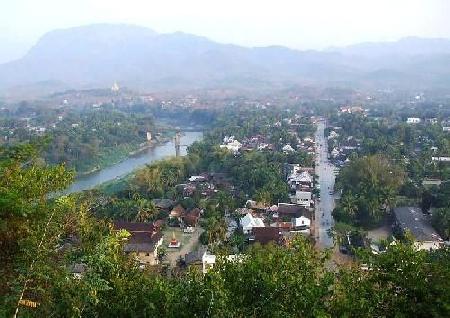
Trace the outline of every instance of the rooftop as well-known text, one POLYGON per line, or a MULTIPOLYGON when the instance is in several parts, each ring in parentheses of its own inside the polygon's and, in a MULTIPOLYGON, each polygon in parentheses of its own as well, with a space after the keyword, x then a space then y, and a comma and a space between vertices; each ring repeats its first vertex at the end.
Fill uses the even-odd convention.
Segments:
POLYGON ((128 231, 129 232, 148 232, 152 233, 154 230, 153 223, 135 222, 117 221, 113 223, 113 225, 115 230, 119 230, 123 229, 128 231))
POLYGON ((425 216, 422 212, 420 208, 412 207, 400 207, 394 209, 394 213, 397 221, 402 230, 409 230, 416 240, 421 242, 430 241, 439 241, 442 239, 440 237, 430 224, 425 216))

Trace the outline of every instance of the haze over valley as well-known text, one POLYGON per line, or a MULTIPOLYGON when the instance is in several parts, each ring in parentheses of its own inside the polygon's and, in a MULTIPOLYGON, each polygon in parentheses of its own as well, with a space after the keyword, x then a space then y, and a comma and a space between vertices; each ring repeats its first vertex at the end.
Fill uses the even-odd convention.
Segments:
POLYGON ((450 40, 437 38, 431 39, 412 37, 393 42, 365 43, 319 51, 314 50, 302 51, 279 46, 255 47, 251 48, 215 42, 203 37, 180 32, 160 34, 144 27, 118 24, 97 24, 48 32, 20 59, 0 65, 0 90, 3 95, 41 91, 44 95, 59 90, 109 87, 115 81, 128 88, 152 91, 174 89, 227 88, 261 89, 266 88, 285 88, 295 85, 330 87, 385 89, 446 89, 450 83, 450 40))

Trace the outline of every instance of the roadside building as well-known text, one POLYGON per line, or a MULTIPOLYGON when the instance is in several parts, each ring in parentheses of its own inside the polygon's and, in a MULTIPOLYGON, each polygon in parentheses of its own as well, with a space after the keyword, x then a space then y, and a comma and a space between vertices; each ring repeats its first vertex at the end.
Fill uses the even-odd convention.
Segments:
POLYGON ((308 218, 304 216, 300 216, 302 217, 294 218, 293 221, 293 228, 296 232, 297 231, 309 230, 311 225, 311 220, 308 218))
POLYGON ((299 217, 307 213, 307 210, 303 207, 296 204, 284 203, 279 203, 278 206, 277 213, 279 218, 283 219, 284 218, 288 218, 286 219, 291 220, 292 218, 299 217))

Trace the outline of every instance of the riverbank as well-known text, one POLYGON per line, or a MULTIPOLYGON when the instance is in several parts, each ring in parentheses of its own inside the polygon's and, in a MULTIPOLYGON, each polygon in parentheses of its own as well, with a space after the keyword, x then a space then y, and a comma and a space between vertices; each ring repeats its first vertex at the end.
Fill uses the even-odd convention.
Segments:
MULTIPOLYGON (((78 177, 74 183, 67 189, 66 193, 72 193, 95 188, 99 185, 112 180, 119 179, 131 173, 135 170, 152 162, 164 159, 168 157, 176 155, 175 145, 173 140, 169 138, 169 140, 165 142, 159 143, 133 156, 127 155, 125 159, 115 164, 102 169, 86 176, 78 177)), ((187 147, 196 141, 201 140, 204 132, 198 131, 196 132, 186 132, 181 138, 181 155, 185 155, 187 151, 187 147)))
POLYGON ((149 149, 168 142, 172 138, 169 136, 162 136, 161 138, 155 139, 148 143, 148 142, 132 145, 128 144, 124 145, 119 145, 116 147, 107 149, 103 152, 99 154, 98 159, 95 166, 86 171, 77 172, 76 179, 80 178, 87 177, 100 171, 101 170, 120 163, 128 159, 129 157, 136 156, 148 150, 149 149))

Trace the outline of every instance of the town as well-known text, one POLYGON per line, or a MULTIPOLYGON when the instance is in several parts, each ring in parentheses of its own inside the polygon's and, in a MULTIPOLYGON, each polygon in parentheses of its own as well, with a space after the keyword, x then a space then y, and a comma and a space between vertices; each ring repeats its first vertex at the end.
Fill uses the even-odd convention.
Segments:
POLYGON ((330 317, 365 318, 450 317, 450 46, 449 1, 440 0, 255 1, 188 1, 18 0, 3 2, 0 18, 0 317, 108 317, 215 318, 330 317))
MULTIPOLYGON (((408 243, 416 253, 447 250, 449 238, 448 181, 450 170, 448 165, 450 112, 433 101, 413 99, 393 113, 374 97, 368 98, 358 97, 354 103, 345 104, 331 100, 316 108, 311 109, 312 97, 287 108, 270 101, 246 99, 225 108, 218 107, 194 109, 161 101, 157 104, 123 101, 120 89, 102 92, 116 99, 113 106, 95 102, 96 107, 74 108, 64 101, 46 121, 37 113, 27 120, 28 126, 18 126, 12 108, 2 126, 6 134, 3 140, 5 147, 15 147, 18 138, 32 138, 38 141, 54 131, 65 132, 87 129, 92 137, 92 127, 99 127, 98 118, 112 118, 113 130, 100 130, 123 138, 135 124, 121 115, 136 112, 131 118, 142 125, 133 135, 140 147, 150 144, 152 153, 169 142, 173 156, 154 161, 122 176, 79 192, 73 192, 66 198, 82 208, 68 213, 78 219, 76 227, 57 232, 55 257, 65 255, 65 269, 72 279, 82 282, 90 277, 97 266, 85 255, 93 255, 91 236, 101 241, 115 237, 119 240, 117 253, 145 276, 182 277, 198 272, 205 276, 224 266, 244 266, 252 253, 272 253, 274 247, 288 252, 300 242, 307 245, 312 257, 321 253, 328 255, 322 266, 331 273, 341 268, 352 268, 364 275, 373 270, 376 258, 390 255, 408 243), (203 130, 201 139, 187 145, 183 144, 183 123, 203 130), (54 119, 71 112, 79 114, 68 118, 85 118, 79 127, 70 122, 55 125, 54 119), (39 121, 44 129, 35 129, 30 123, 39 121), (173 126, 166 120, 171 117, 177 122, 173 126), (29 130, 24 137, 20 136, 24 128, 29 130), (139 104, 140 110, 134 110, 134 103, 139 104), (429 107, 424 112, 422 103, 429 107)), ((47 158, 53 146, 35 144, 40 148, 42 158, 47 158)), ((91 153, 90 157, 102 156, 100 143, 98 152, 91 153)), ((68 145, 78 141, 68 138, 68 145)))

